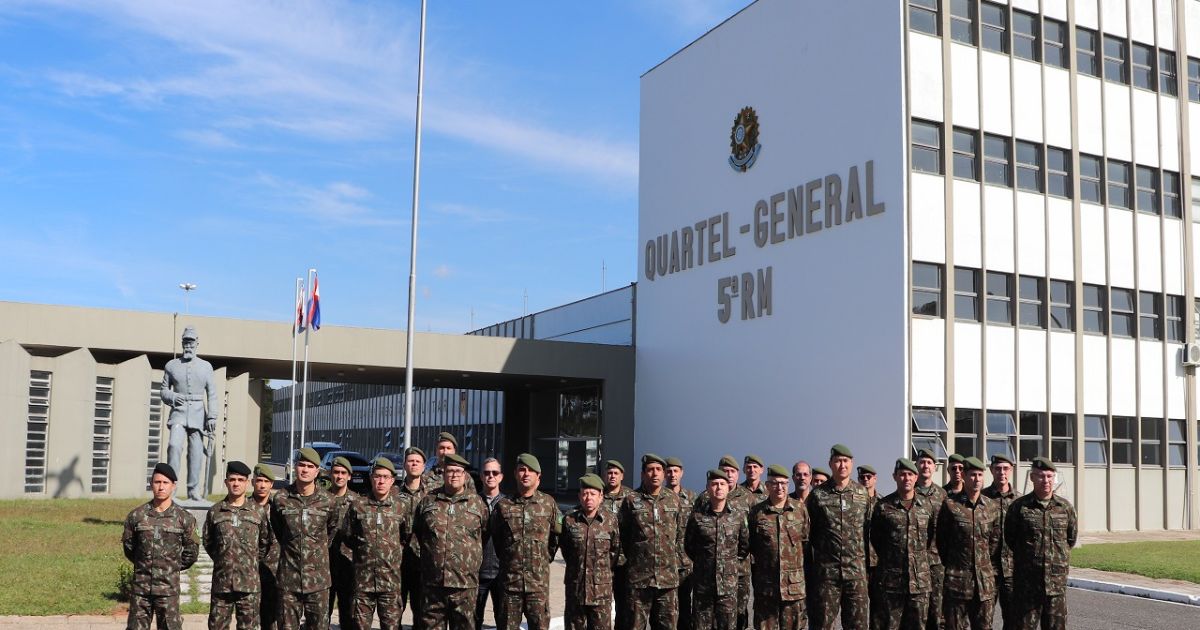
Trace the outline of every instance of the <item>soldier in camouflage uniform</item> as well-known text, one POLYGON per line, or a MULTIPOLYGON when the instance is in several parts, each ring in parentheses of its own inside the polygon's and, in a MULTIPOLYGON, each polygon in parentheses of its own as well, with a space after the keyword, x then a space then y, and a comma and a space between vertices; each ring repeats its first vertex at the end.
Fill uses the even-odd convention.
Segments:
POLYGON ((313 448, 305 447, 298 450, 299 457, 295 463, 295 480, 291 485, 275 494, 271 501, 271 524, 281 555, 277 576, 280 595, 280 630, 299 630, 303 616, 305 630, 324 630, 329 626, 330 545, 340 525, 334 497, 316 484, 320 458, 313 448))
POLYGON ((616 515, 601 509, 604 482, 596 475, 590 474, 580 478, 579 506, 564 516, 560 543, 566 567, 564 580, 566 595, 565 630, 612 630, 613 571, 624 562, 621 547, 616 515))
POLYGON ((158 630, 182 630, 183 624, 179 609, 179 573, 191 567, 198 557, 198 546, 195 539, 196 521, 188 512, 173 502, 177 478, 175 471, 164 462, 155 466, 151 479, 152 500, 132 510, 125 519, 122 544, 125 557, 133 563, 130 606, 127 625, 127 630, 148 630, 156 617, 158 630))
MULTIPOLYGON (((1016 626, 1016 611, 1012 605, 1013 581, 1013 553, 1002 535, 999 547, 993 557, 993 563, 996 585, 996 600, 1000 607, 1004 630, 1013 630, 1016 626)), ((1010 506, 1019 496, 1011 485, 1011 479, 1013 471, 1013 462, 1004 454, 996 454, 992 456, 990 469, 993 477, 993 483, 984 490, 982 494, 996 503, 999 513, 1000 527, 1003 532, 1010 506)))
POLYGON ((634 630, 672 630, 676 628, 678 612, 677 590, 680 580, 690 572, 690 562, 684 551, 684 538, 689 510, 681 503, 677 494, 664 490, 665 460, 657 455, 648 453, 642 457, 642 486, 625 498, 621 506, 619 524, 629 586, 629 620, 634 630))
MULTIPOLYGON (((674 457, 666 457, 667 466, 665 473, 667 489, 678 494, 684 506, 693 506, 698 494, 684 487, 682 481, 684 474, 684 466, 681 459, 674 457)), ((691 630, 692 575, 682 580, 678 590, 679 612, 678 630, 691 630)))
POLYGON ((814 488, 825 484, 831 477, 830 473, 827 469, 820 467, 814 467, 812 470, 812 487, 814 488))
POLYGON ((949 479, 942 487, 948 495, 960 493, 964 490, 965 458, 962 454, 956 453, 949 455, 946 467, 949 479))
POLYGON ((518 630, 523 614, 530 630, 548 630, 550 622, 549 599, 549 585, 550 565, 558 549, 562 523, 562 516, 554 499, 538 490, 542 471, 539 460, 531 454, 523 453, 518 456, 514 474, 517 484, 517 492, 513 497, 501 499, 491 514, 489 530, 500 564, 500 578, 504 595, 502 604, 496 612, 497 630, 518 630))
MULTIPOLYGON (((727 500, 730 508, 747 516, 750 509, 762 499, 764 495, 753 492, 746 486, 738 483, 740 472, 737 462, 731 455, 725 455, 719 460, 718 469, 726 473, 731 485, 727 500)), ((738 586, 737 623, 739 628, 747 628, 749 623, 750 575, 750 560, 748 556, 740 565, 738 586)), ((697 498, 692 507, 693 511, 703 510, 710 502, 707 490, 697 498)), ((747 463, 752 460, 761 466, 761 459, 752 455, 746 458, 747 463)))
MULTIPOLYGON (((447 456, 453 454, 457 454, 458 444, 456 437, 448 432, 440 432, 435 445, 435 452, 437 459, 435 466, 424 474, 424 481, 430 491, 435 490, 443 484, 444 476, 444 463, 447 456)), ((466 478, 465 486, 468 492, 475 493, 476 489, 473 478, 468 474, 466 478)), ((470 464, 466 470, 470 472, 470 464)))
MULTIPOLYGON (((259 562, 260 597, 260 617, 262 630, 276 630, 278 623, 278 594, 276 576, 279 560, 279 547, 272 534, 270 547, 265 558, 259 562)), ((252 501, 262 509, 270 528, 270 502, 273 492, 275 477, 270 468, 263 464, 258 464, 254 469, 252 501)))
POLYGON ((227 464, 225 483, 228 493, 224 500, 213 505, 208 512, 202 534, 203 545, 213 562, 210 610, 208 624, 209 630, 227 630, 231 624, 231 619, 236 611, 237 627, 242 630, 259 630, 261 618, 259 566, 267 560, 272 544, 268 510, 246 497, 245 493, 251 469, 241 461, 232 461, 227 464))
MULTIPOLYGON (((931 512, 936 516, 939 512, 947 496, 946 491, 932 480, 936 474, 937 458, 930 449, 919 449, 915 462, 920 472, 916 492, 929 500, 931 512)), ((944 571, 936 545, 930 549, 930 570, 932 590, 929 600, 927 626, 928 630, 940 630, 943 624, 942 597, 944 586, 944 571)))
MULTIPOLYGON (((414 543, 405 546, 402 566, 401 601, 402 611, 406 605, 412 612, 414 630, 421 630, 421 587, 419 545, 414 543)), ((425 472, 426 456, 423 450, 413 445, 404 450, 404 468, 405 474, 403 483, 393 484, 393 493, 406 495, 414 511, 421 501, 430 491, 425 472)))
MULTIPOLYGON (((868 539, 867 550, 867 568, 868 590, 870 602, 870 608, 869 613, 872 626, 876 623, 880 613, 878 604, 883 598, 876 579, 875 572, 878 560, 874 545, 868 539)), ((876 491, 877 473, 872 466, 866 464, 857 466, 857 473, 858 483, 866 489, 868 494, 868 521, 873 514, 875 506, 880 498, 876 491)))
POLYGON ((995 502, 982 495, 986 465, 976 457, 964 458, 963 492, 949 495, 938 517, 937 535, 945 572, 944 616, 947 630, 983 630, 992 628, 995 597, 995 577, 992 559, 999 546, 1002 533, 998 509, 995 502))
POLYGON ((810 538, 813 551, 812 581, 808 583, 811 624, 816 629, 831 628, 840 615, 843 628, 867 628, 869 602, 866 575, 866 550, 869 526, 868 499, 866 490, 850 478, 853 462, 852 452, 845 445, 837 444, 831 448, 829 463, 834 475, 828 481, 812 490, 806 504, 811 524, 810 538))
POLYGON ((804 504, 788 495, 788 471, 781 466, 772 465, 768 467, 767 498, 753 507, 748 516, 752 565, 755 627, 761 630, 804 630, 808 625, 806 610, 806 587, 803 549, 809 536, 809 518, 804 504))
POLYGON ((1033 492, 1014 501, 1005 520, 1005 538, 1014 555, 1014 596, 1016 627, 1021 630, 1040 627, 1044 630, 1065 630, 1067 626, 1066 584, 1069 570, 1070 551, 1077 541, 1078 523, 1075 509, 1070 502, 1054 493, 1056 466, 1042 456, 1031 461, 1033 492))
POLYGON ((371 629, 373 618, 378 611, 381 630, 400 630, 403 605, 400 595, 402 583, 401 567, 405 549, 411 537, 412 505, 409 495, 391 493, 395 478, 395 465, 385 457, 377 457, 371 464, 370 495, 353 502, 343 525, 343 539, 353 551, 354 625, 360 629, 371 629))
POLYGON ((902 458, 895 463, 893 476, 897 486, 896 491, 879 500, 871 520, 871 539, 878 553, 879 590, 883 593, 875 630, 919 630, 926 627, 931 586, 930 569, 930 550, 936 543, 936 514, 932 512, 930 500, 916 492, 918 468, 910 459, 902 458))
MULTIPOLYGON (((625 470, 622 463, 617 460, 607 460, 604 465, 603 476, 605 483, 601 509, 611 514, 619 521, 620 509, 625 497, 633 492, 632 488, 623 484, 625 470)), ((629 610, 629 586, 626 577, 626 567, 623 565, 618 567, 614 573, 615 627, 619 629, 625 629, 630 627, 631 623, 628 616, 629 610)))
MULTIPOLYGON (((353 552, 344 535, 344 528, 340 528, 331 542, 330 559, 331 588, 329 610, 331 616, 336 604, 339 617, 339 624, 348 630, 352 630, 355 616, 354 597, 354 565, 353 552)), ((330 465, 331 493, 335 497, 337 521, 343 525, 350 508, 362 497, 349 489, 348 484, 352 474, 351 464, 346 457, 336 457, 330 465)))
POLYGON ((474 609, 478 585, 478 574, 482 559, 483 542, 487 534, 489 511, 483 499, 465 488, 468 462, 457 454, 449 454, 443 459, 444 485, 423 498, 416 509, 413 524, 413 533, 420 548, 422 591, 421 627, 439 630, 448 626, 452 630, 474 630, 474 609))
POLYGON ((749 555, 749 536, 745 515, 733 509, 726 503, 730 485, 725 472, 713 469, 707 472, 707 485, 708 505, 690 514, 685 533, 685 550, 692 563, 692 573, 695 577, 692 627, 696 630, 734 630, 737 620, 736 606, 740 563, 749 555))

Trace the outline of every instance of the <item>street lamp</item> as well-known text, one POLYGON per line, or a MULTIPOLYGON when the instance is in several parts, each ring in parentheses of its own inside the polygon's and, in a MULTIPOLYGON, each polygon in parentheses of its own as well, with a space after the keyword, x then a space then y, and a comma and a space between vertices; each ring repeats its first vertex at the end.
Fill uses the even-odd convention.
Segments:
POLYGON ((185 314, 190 314, 189 300, 190 296, 190 292, 196 289, 197 285, 193 283, 181 283, 177 286, 185 291, 185 314))

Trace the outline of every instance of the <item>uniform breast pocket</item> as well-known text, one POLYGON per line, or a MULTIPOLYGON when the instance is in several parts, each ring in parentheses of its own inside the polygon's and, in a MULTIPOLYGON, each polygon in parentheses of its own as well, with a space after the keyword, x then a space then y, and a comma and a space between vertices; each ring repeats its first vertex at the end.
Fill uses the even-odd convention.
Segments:
POLYGON ((802 570, 795 570, 793 571, 788 571, 784 577, 785 585, 786 583, 787 594, 795 596, 805 596, 805 591, 804 574, 802 570))

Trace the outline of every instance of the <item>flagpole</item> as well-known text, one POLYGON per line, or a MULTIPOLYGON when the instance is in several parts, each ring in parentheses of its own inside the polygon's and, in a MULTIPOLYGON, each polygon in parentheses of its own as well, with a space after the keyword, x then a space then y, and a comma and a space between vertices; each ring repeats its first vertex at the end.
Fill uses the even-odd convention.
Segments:
POLYGON ((292 384, 290 392, 289 411, 289 447, 286 476, 290 480, 293 473, 295 445, 295 405, 297 381, 297 351, 298 329, 303 321, 302 315, 303 309, 303 278, 297 277, 295 281, 295 300, 292 307, 293 330, 292 335, 293 346, 291 372, 291 378, 292 384))
MULTIPOLYGON (((303 376, 301 411, 301 426, 300 439, 302 447, 305 443, 306 439, 306 419, 308 386, 309 364, 309 335, 311 326, 308 320, 311 308, 307 300, 304 306, 305 329, 304 334, 304 353, 303 376)), ((317 270, 310 268, 307 273, 307 284, 306 297, 311 294, 313 275, 317 270)))
POLYGON ((416 102, 414 157, 412 196, 410 262, 406 340, 404 415, 404 438, 405 448, 412 446, 413 384, 413 364, 416 282, 417 246, 419 198, 421 142, 424 67, 424 45, 426 25, 426 0, 421 0, 420 17, 418 71, 416 102))

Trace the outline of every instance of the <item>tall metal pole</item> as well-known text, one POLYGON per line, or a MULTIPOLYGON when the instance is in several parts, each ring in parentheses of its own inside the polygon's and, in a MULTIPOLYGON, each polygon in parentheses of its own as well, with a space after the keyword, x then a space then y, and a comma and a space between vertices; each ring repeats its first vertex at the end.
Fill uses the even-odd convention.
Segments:
POLYGON ((421 0, 420 15, 418 74, 416 101, 414 158, 411 223, 410 268, 408 290, 408 304, 406 338, 405 386, 404 407, 404 443, 406 449, 412 445, 413 385, 413 369, 416 281, 420 170, 424 66, 424 45, 426 22, 426 0, 421 0))
MULTIPOLYGON (((310 308, 310 302, 306 299, 304 310, 304 318, 306 323, 304 337, 304 357, 301 410, 301 425, 300 438, 302 447, 306 440, 306 419, 308 386, 309 364, 309 337, 311 326, 308 321, 310 308)), ((310 268, 307 273, 306 296, 311 295, 313 276, 316 270, 310 268)))
POLYGON ((295 445, 295 416, 296 406, 295 406, 297 382, 297 350, 298 330, 303 322, 304 295, 303 278, 297 277, 295 283, 295 300, 292 307, 293 329, 292 337, 293 341, 292 366, 291 376, 292 386, 290 391, 289 410, 289 447, 286 476, 290 480, 293 473, 295 445))

